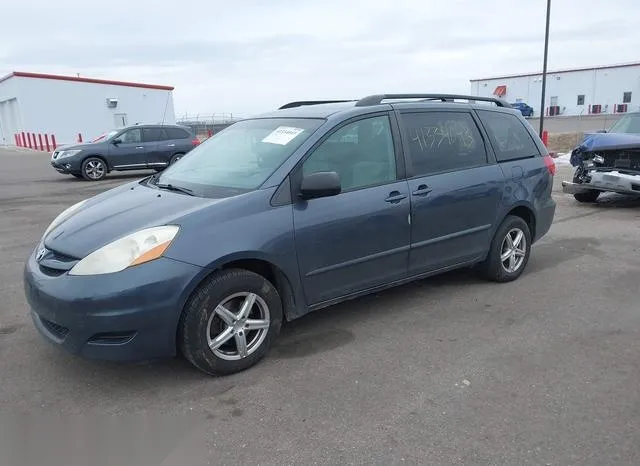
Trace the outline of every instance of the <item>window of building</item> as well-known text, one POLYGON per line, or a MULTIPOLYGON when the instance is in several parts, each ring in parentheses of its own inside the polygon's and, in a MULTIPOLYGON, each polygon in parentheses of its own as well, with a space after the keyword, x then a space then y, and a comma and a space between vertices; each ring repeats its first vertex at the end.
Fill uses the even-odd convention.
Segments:
POLYGON ((482 110, 477 112, 487 131, 490 140, 496 154, 497 160, 500 162, 511 160, 528 158, 541 155, 529 132, 517 117, 513 115, 500 112, 482 110))
POLYGON ((402 114, 402 120, 404 129, 409 145, 409 152, 413 169, 413 175, 425 175, 439 172, 457 170, 483 165, 487 163, 487 157, 482 137, 471 115, 466 112, 425 112, 402 114))
POLYGON ((623 93, 623 103, 631 103, 632 97, 632 92, 628 91, 623 93))
POLYGON ((304 177, 314 173, 325 171, 334 171, 339 174, 343 191, 378 185, 396 180, 396 164, 394 147, 389 120, 388 116, 378 116, 357 121, 346 125, 336 131, 315 150, 304 163, 302 169, 304 177))
POLYGON ((577 96, 577 105, 584 105, 585 101, 585 95, 582 94, 577 96))

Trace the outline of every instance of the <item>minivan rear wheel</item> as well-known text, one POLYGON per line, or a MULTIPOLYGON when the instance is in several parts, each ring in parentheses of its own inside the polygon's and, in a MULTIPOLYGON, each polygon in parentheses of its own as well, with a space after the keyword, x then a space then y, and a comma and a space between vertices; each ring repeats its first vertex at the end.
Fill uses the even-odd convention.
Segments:
POLYGON ((530 230, 528 224, 520 217, 511 215, 506 218, 498 229, 492 241, 489 253, 486 260, 480 266, 480 270, 485 277, 493 281, 500 282, 508 282, 517 279, 523 272, 528 262, 532 243, 530 230))
POLYGON ((266 355, 271 344, 279 333, 283 316, 280 296, 274 286, 261 275, 242 269, 230 269, 218 272, 208 278, 193 294, 188 301, 181 318, 178 334, 180 348, 185 357, 199 370, 210 375, 223 375, 238 372, 253 366, 266 355))

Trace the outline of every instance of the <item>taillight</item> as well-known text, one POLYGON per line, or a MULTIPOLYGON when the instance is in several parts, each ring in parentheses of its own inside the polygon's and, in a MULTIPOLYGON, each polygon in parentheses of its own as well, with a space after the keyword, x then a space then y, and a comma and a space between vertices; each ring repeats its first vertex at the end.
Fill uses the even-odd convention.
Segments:
POLYGON ((547 155, 544 156, 544 162, 549 172, 552 176, 555 176, 556 172, 556 166, 555 162, 551 156, 547 154, 547 155))
POLYGON ((199 145, 200 144, 200 140, 198 138, 194 138, 192 141, 192 145, 195 146, 199 145))

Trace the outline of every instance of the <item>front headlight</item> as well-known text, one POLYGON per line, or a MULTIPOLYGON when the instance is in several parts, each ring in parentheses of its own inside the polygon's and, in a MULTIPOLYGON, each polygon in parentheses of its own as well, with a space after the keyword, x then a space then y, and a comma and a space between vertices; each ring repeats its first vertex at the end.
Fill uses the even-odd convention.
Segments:
POLYGON ((83 150, 65 150, 60 152, 59 152, 57 158, 56 156, 56 160, 59 159, 73 156, 81 152, 83 150))
POLYGON ((75 265, 70 271, 69 275, 95 275, 119 272, 129 267, 145 263, 161 257, 177 234, 180 227, 172 225, 168 225, 141 230, 117 240, 91 253, 75 265))
POLYGON ((55 218, 50 224, 45 231, 42 237, 43 241, 47 234, 52 230, 58 226, 64 221, 68 219, 71 216, 87 202, 87 200, 82 201, 66 209, 55 218))

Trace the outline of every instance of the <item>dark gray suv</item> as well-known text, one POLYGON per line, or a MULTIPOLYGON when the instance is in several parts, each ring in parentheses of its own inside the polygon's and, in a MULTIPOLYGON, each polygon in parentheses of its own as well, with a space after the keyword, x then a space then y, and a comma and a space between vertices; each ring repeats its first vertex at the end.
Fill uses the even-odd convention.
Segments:
POLYGON ((159 171, 178 160, 200 142, 189 128, 177 125, 137 125, 110 132, 106 137, 95 142, 58 147, 52 154, 51 163, 54 169, 63 174, 69 174, 91 181, 97 181, 102 179, 111 171, 153 169, 159 171))
POLYGON ((93 358, 125 360, 165 357, 181 352, 196 367, 209 374, 232 373, 249 367, 264 357, 284 322, 342 301, 453 269, 474 266, 488 279, 503 283, 517 279, 525 269, 533 244, 550 230, 556 206, 551 196, 555 166, 545 147, 520 112, 497 100, 460 96, 408 95, 377 95, 356 101, 331 103, 295 102, 269 114, 237 122, 207 140, 159 174, 112 189, 68 208, 52 221, 26 264, 24 278, 26 295, 31 307, 34 324, 46 339, 72 352, 93 358), (458 101, 483 99, 483 104, 458 101))

